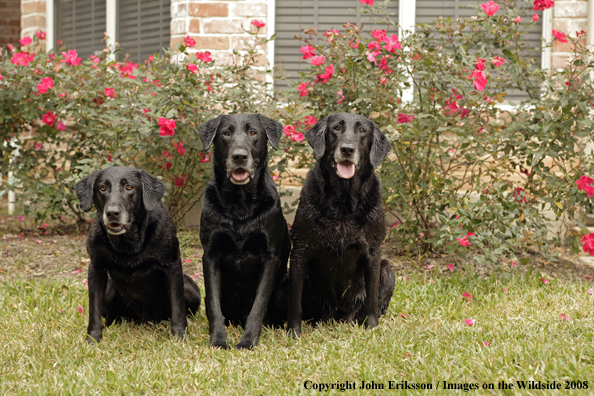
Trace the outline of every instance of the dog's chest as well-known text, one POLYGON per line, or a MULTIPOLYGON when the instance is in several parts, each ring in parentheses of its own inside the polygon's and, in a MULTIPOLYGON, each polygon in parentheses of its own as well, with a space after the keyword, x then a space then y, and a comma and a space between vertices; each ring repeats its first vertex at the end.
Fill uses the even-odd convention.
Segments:
POLYGON ((210 246, 215 257, 224 264, 225 269, 241 273, 247 271, 251 268, 259 265, 263 260, 270 248, 268 238, 263 232, 256 231, 241 233, 225 230, 226 231, 215 232, 212 237, 210 246))
POLYGON ((163 272, 153 267, 148 267, 135 270, 131 272, 114 269, 109 270, 109 274, 119 292, 129 299, 136 301, 150 301, 155 295, 155 290, 166 290, 166 278, 163 272))
POLYGON ((366 235, 365 227, 358 223, 352 219, 343 219, 339 220, 335 219, 324 218, 319 221, 318 227, 309 231, 315 244, 330 250, 339 255, 344 253, 349 249, 362 250, 366 250, 368 245, 365 235, 366 235))

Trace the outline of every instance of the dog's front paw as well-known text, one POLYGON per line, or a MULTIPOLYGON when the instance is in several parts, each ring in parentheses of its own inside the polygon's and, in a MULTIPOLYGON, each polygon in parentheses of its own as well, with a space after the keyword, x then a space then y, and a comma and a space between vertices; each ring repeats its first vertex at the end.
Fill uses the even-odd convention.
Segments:
POLYGON ((88 332, 86 339, 87 344, 91 345, 95 345, 99 343, 100 343, 102 336, 102 330, 94 330, 96 331, 92 331, 88 332))
POLYGON ((292 327, 288 328, 287 332, 290 337, 294 339, 296 339, 300 337, 301 333, 301 327, 299 326, 295 326, 297 327, 292 327))
POLYGON ((178 339, 183 340, 186 334, 186 328, 184 327, 179 327, 173 328, 172 326, 172 331, 173 335, 177 337, 178 339))
POLYGON ((367 317, 364 323, 365 327, 368 329, 372 329, 378 326, 378 318, 372 317, 367 317))
POLYGON ((258 338, 246 333, 245 332, 240 341, 236 346, 236 349, 253 349, 257 344, 258 338))
POLYGON ((221 335, 211 335, 211 339, 210 346, 216 348, 227 349, 226 333, 221 335))

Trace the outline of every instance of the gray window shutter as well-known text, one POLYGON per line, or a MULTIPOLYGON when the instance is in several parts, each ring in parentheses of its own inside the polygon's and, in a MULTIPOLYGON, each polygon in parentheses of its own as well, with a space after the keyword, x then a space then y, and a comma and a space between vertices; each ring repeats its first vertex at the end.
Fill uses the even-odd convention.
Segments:
MULTIPOLYGON (((372 26, 370 17, 366 15, 360 15, 351 10, 361 8, 360 0, 276 0, 276 17, 275 26, 276 38, 274 42, 275 48, 274 61, 276 65, 282 64, 286 80, 276 80, 275 89, 286 89, 290 83, 299 81, 299 71, 307 70, 307 61, 303 61, 300 47, 304 45, 302 41, 295 39, 294 36, 303 36, 301 29, 310 29, 314 27, 318 28, 317 40, 327 40, 322 34, 328 30, 333 29, 345 32, 344 24, 349 22, 358 24, 362 22, 364 26, 364 30, 369 32, 375 28, 387 29, 385 25, 377 26, 372 26)), ((389 12, 394 14, 391 18, 394 22, 398 22, 398 0, 393 0, 389 7, 389 12)), ((396 28, 392 28, 391 34, 398 34, 396 28)))
POLYGON ((106 4, 105 0, 57 0, 55 3, 55 41, 54 46, 56 53, 59 53, 59 46, 56 41, 61 40, 67 49, 76 49, 80 58, 84 60, 96 51, 101 51, 104 47, 103 39, 106 26, 106 4))
MULTIPOLYGON (((485 4, 487 1, 467 0, 449 0, 445 1, 431 0, 416 0, 416 23, 430 23, 438 17, 441 16, 445 18, 450 17, 455 20, 457 18, 469 18, 484 13, 479 9, 478 14, 476 9, 467 8, 468 5, 485 4)), ((532 49, 527 55, 535 60, 537 65, 541 66, 542 28, 542 11, 534 11, 532 7, 527 7, 525 11, 520 15, 523 19, 522 23, 530 23, 532 20, 532 16, 535 12, 540 18, 534 25, 530 33, 526 36, 526 40, 532 49)), ((516 101, 528 98, 528 94, 517 89, 509 89, 507 92, 506 100, 514 100, 516 101)))
POLYGON ((119 60, 123 60, 126 53, 130 55, 128 59, 133 62, 140 63, 144 61, 150 55, 160 51, 164 48, 169 48, 170 44, 170 0, 118 0, 117 42, 119 42, 123 52, 119 60))

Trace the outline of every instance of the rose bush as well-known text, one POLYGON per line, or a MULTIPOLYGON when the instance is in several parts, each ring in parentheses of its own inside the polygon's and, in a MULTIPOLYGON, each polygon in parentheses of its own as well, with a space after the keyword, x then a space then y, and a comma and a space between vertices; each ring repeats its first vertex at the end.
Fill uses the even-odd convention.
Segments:
POLYGON ((477 260, 498 260, 514 256, 516 251, 534 245, 546 253, 548 242, 561 242, 590 192, 578 190, 575 181, 593 172, 592 159, 585 146, 592 143, 593 86, 590 77, 591 64, 588 60, 592 53, 583 43, 583 37, 554 33, 558 40, 570 40, 574 53, 563 70, 547 70, 539 67, 535 57, 540 58, 540 48, 531 48, 525 37, 539 17, 534 11, 552 7, 553 1, 489 1, 475 6, 476 15, 468 19, 438 19, 432 23, 418 26, 415 32, 398 38, 395 21, 386 13, 385 6, 362 1, 363 7, 358 11, 372 14, 383 28, 365 32, 353 24, 344 24, 344 30, 330 30, 315 42, 316 30, 306 31, 301 52, 309 67, 299 82, 285 97, 289 105, 282 109, 284 119, 300 133, 306 128, 298 122, 309 114, 319 119, 336 112, 355 112, 373 119, 388 136, 393 149, 378 171, 384 190, 385 207, 395 220, 393 231, 401 248, 456 252, 463 255, 473 251, 485 252, 477 260), (564 222, 563 232, 551 237, 548 231, 556 220, 564 222), (409 101, 401 100, 407 91, 413 98, 409 101), (506 99, 511 106, 500 106, 506 99))
POLYGON ((40 36, 24 41, 18 49, 8 45, 0 54, 0 136, 5 144, 2 148, 4 158, 1 171, 5 176, 10 171, 14 176, 4 188, 18 190, 18 209, 41 223, 46 218, 58 218, 71 213, 82 221, 85 217, 79 208, 73 187, 76 181, 93 170, 114 165, 134 165, 162 178, 167 185, 166 204, 177 223, 200 200, 211 171, 210 155, 204 152, 197 132, 198 124, 226 112, 252 112, 254 103, 260 103, 259 112, 267 112, 269 92, 265 78, 254 67, 262 53, 258 48, 268 41, 257 35, 256 29, 243 51, 235 51, 235 63, 225 66, 215 66, 208 52, 189 53, 187 46, 193 42, 190 37, 179 48, 149 57, 142 65, 125 60, 118 62, 113 60, 121 51, 116 48, 112 53, 108 49, 85 60, 80 59, 75 49, 44 53, 40 36))

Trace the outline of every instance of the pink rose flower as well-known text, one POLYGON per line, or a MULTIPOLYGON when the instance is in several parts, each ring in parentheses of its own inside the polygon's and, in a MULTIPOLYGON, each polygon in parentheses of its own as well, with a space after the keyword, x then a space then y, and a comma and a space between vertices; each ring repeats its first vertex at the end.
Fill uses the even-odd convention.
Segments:
POLYGON ((492 1, 488 1, 486 4, 482 4, 480 5, 483 10, 488 16, 492 16, 493 15, 499 10, 499 6, 491 0, 492 1))
POLYGON ((209 51, 205 51, 203 52, 197 52, 196 54, 196 58, 205 62, 206 63, 212 62, 213 61, 211 58, 211 54, 209 51))
POLYGON ((552 32, 555 37, 559 42, 563 42, 564 43, 568 42, 566 35, 562 32, 556 30, 552 30, 552 32))
POLYGON ((175 120, 171 119, 167 119, 162 117, 159 117, 158 122, 159 127, 160 125, 160 136, 165 137, 170 136, 174 136, 175 132, 176 125, 175 120))
POLYGON ((502 66, 505 62, 505 60, 499 56, 495 56, 491 61, 494 66, 498 67, 502 66))
POLYGON ((67 63, 68 66, 72 66, 72 65, 76 66, 80 65, 81 60, 78 56, 78 54, 76 50, 69 50, 68 53, 64 52, 62 52, 62 56, 63 55, 65 59, 64 60, 60 60, 61 63, 67 63))
POLYGON ((323 64, 326 58, 324 57, 326 56, 313 56, 312 58, 311 56, 310 62, 312 65, 317 66, 323 64))
POLYGON ((106 97, 115 98, 117 94, 114 88, 110 88, 106 87, 104 90, 104 94, 106 97))
POLYGON ((189 35, 185 37, 184 42, 185 47, 194 47, 196 45, 196 41, 194 40, 189 36, 189 35))
POLYGON ((48 111, 48 112, 42 115, 42 122, 52 127, 56 119, 56 114, 51 111, 48 111))
POLYGON ((302 59, 307 59, 311 57, 315 56, 315 47, 314 49, 311 45, 301 46, 300 50, 303 55, 302 59))

